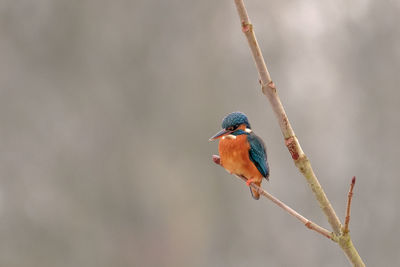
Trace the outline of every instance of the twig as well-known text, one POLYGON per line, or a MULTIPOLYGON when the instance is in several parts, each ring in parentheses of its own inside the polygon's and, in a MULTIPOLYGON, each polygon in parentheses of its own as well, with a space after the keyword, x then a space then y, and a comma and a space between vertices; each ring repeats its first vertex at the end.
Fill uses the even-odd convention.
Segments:
POLYGON ((355 175, 352 179, 348 195, 348 199, 346 213, 344 228, 343 232, 345 233, 345 234, 349 232, 349 231, 350 213, 352 197, 353 195, 353 189, 355 185, 356 179, 355 175))
POLYGON ((253 30, 253 26, 250 22, 243 0, 235 0, 235 4, 241 21, 242 30, 246 37, 259 73, 263 93, 269 100, 277 118, 288 149, 295 164, 306 179, 314 194, 319 204, 334 232, 334 239, 338 239, 339 244, 351 263, 357 266, 365 266, 357 251, 352 243, 349 235, 342 232, 342 226, 340 221, 329 201, 316 176, 307 157, 304 153, 292 128, 276 90, 275 84, 272 81, 253 30))
MULTIPOLYGON (((298 219, 300 221, 308 228, 317 232, 330 239, 333 239, 332 233, 326 229, 311 221, 306 218, 294 210, 278 199, 260 187, 253 183, 249 185, 254 189, 261 195, 262 195, 280 207, 291 215, 298 219)), ((220 157, 216 155, 213 155, 212 159, 216 164, 221 165, 220 162, 220 157)), ((248 180, 243 176, 239 175, 234 175, 245 182, 248 180)))

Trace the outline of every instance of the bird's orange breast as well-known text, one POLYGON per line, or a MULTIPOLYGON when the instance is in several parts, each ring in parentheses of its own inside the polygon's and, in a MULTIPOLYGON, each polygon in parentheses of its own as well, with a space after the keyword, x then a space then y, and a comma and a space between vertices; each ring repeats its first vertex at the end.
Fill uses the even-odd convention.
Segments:
POLYGON ((249 152, 250 146, 247 140, 247 135, 238 135, 235 139, 227 137, 224 139, 220 139, 219 144, 219 152, 221 161, 221 165, 228 171, 235 174, 242 175, 249 179, 256 178, 263 179, 261 174, 256 167, 249 157, 249 152))

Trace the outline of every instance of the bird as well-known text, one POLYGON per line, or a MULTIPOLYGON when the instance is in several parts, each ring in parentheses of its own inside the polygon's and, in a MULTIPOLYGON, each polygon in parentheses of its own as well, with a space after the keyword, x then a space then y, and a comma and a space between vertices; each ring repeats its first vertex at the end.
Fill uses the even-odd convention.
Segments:
POLYGON ((219 139, 219 145, 220 163, 229 173, 244 176, 247 180, 246 184, 250 187, 250 191, 253 198, 257 201, 260 197, 258 191, 249 186, 252 182, 260 187, 263 178, 269 180, 270 171, 267 159, 266 147, 262 139, 255 134, 252 130, 248 118, 244 113, 238 111, 227 114, 222 121, 222 130, 221 130, 209 139, 209 141, 213 141, 219 139))

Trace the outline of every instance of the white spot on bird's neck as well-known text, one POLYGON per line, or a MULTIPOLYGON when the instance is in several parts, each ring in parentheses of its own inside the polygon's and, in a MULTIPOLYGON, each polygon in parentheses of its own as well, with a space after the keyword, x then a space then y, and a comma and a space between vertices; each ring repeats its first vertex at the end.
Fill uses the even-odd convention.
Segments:
POLYGON ((230 135, 226 135, 221 138, 223 139, 236 139, 236 136, 234 135, 228 134, 230 135))
POLYGON ((250 133, 252 132, 252 130, 248 128, 247 129, 246 127, 245 132, 250 133))

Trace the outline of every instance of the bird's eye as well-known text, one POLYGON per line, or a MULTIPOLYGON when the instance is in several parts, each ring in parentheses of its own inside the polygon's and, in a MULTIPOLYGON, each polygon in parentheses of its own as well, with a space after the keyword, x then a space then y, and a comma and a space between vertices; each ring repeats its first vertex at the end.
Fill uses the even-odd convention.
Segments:
POLYGON ((234 126, 229 126, 227 129, 227 130, 232 131, 233 131, 239 127, 239 125, 232 125, 234 126))

